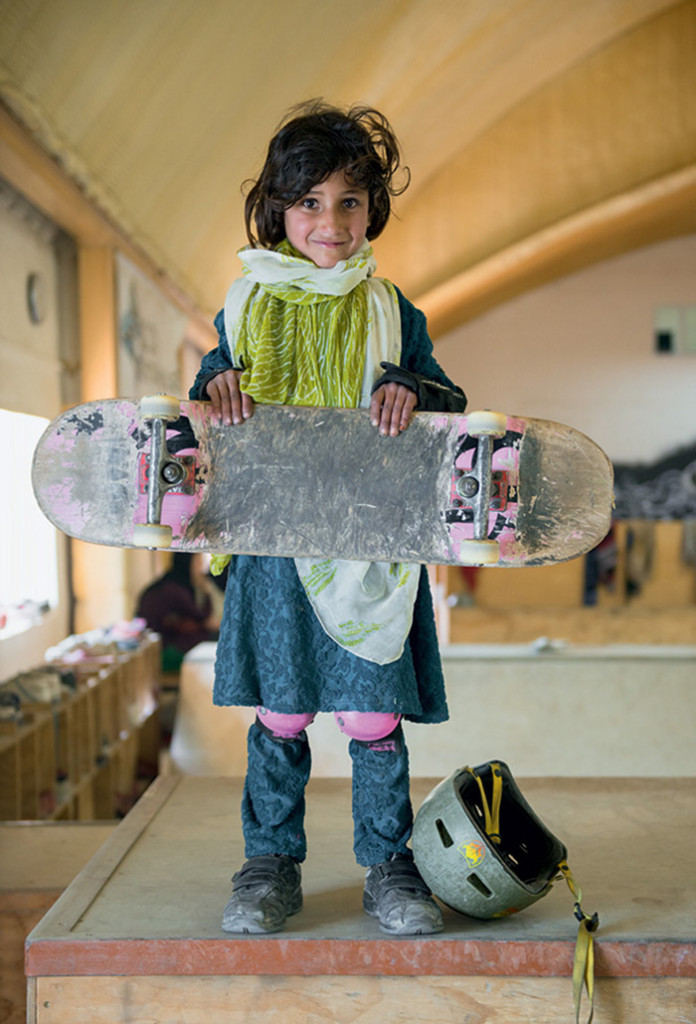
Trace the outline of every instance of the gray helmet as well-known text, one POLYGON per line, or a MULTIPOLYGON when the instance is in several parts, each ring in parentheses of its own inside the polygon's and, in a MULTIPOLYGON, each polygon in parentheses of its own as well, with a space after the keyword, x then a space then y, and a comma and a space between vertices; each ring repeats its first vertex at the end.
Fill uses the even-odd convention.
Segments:
POLYGON ((499 760, 472 768, 461 768, 439 784, 427 797, 416 816, 412 838, 414 858, 421 875, 436 896, 448 906, 469 916, 485 919, 505 916, 531 905, 549 892, 567 857, 566 848, 544 825, 526 802, 505 763, 499 760))

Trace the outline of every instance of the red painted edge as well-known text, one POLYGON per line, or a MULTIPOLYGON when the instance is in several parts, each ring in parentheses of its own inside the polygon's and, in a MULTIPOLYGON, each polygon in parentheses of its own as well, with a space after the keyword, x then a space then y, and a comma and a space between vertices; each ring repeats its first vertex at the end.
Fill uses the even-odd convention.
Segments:
MULTIPOLYGON (((254 937, 230 939, 37 940, 27 943, 25 963, 26 976, 203 976, 268 975, 507 976, 571 976, 575 943, 559 941, 517 942, 406 939, 314 940, 254 937)), ((596 942, 596 976, 615 977, 696 977, 696 943, 685 942, 596 942)))

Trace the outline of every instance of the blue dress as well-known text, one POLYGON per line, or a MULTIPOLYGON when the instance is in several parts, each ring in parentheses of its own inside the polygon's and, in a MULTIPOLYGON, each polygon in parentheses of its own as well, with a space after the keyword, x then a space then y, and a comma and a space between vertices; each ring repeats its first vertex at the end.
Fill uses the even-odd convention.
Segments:
MULTIPOLYGON (((262 705, 280 713, 303 713, 349 710, 399 712, 408 720, 425 723, 443 722, 448 716, 443 676, 427 572, 422 568, 412 627, 401 658, 385 666, 364 660, 340 647, 325 633, 306 596, 292 559, 241 555, 232 557, 226 588, 224 610, 218 641, 213 699, 216 705, 262 705)), ((402 337, 401 366, 450 388, 452 384, 434 358, 424 316, 397 290, 401 315, 402 337)), ((220 337, 218 347, 205 355, 189 398, 197 400, 211 375, 233 366, 221 312, 215 321, 220 337)))

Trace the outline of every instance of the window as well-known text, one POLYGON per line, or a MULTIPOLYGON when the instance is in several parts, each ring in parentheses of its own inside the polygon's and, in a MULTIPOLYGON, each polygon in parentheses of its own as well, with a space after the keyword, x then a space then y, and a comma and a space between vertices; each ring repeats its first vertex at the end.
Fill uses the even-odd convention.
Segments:
POLYGON ((58 604, 57 531, 42 514, 35 500, 31 483, 31 469, 34 448, 48 423, 44 418, 0 410, 0 435, 2 439, 3 489, 0 498, 0 639, 20 632, 38 623, 45 612, 58 604))

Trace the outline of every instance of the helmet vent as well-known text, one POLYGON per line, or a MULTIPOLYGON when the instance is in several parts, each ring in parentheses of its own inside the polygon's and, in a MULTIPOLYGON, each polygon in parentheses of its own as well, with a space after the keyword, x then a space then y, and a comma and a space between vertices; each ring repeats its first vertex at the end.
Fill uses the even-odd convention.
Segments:
POLYGON ((487 898, 490 898, 493 894, 492 892, 479 876, 474 873, 472 873, 467 876, 467 882, 471 885, 482 895, 487 898))
POLYGON ((454 841, 448 831, 442 819, 436 818, 435 824, 442 844, 446 849, 454 845, 454 841))

